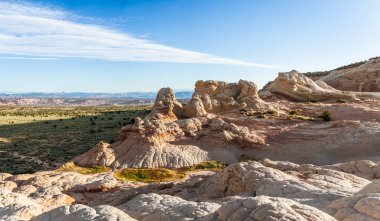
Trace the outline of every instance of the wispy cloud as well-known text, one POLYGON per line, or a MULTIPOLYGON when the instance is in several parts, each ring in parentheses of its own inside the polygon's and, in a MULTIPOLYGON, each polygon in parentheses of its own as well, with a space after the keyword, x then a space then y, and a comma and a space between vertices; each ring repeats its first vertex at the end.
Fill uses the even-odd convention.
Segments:
POLYGON ((22 3, 0 2, 0 59, 37 59, 80 58, 99 59, 115 61, 158 62, 192 63, 207 64, 225 64, 269 68, 281 68, 279 66, 248 62, 215 56, 209 54, 179 49, 152 42, 147 40, 134 37, 127 33, 122 32, 103 26, 81 23, 70 19, 71 15, 63 10, 33 5, 26 3, 22 3))

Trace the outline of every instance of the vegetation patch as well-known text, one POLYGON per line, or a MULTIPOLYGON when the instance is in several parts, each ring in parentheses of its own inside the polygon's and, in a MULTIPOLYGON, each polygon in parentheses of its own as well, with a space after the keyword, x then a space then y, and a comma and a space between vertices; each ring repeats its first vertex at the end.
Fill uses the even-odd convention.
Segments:
POLYGON ((178 169, 181 171, 187 172, 192 171, 210 170, 215 171, 219 171, 225 168, 228 165, 217 161, 206 161, 193 166, 185 167, 178 169))
POLYGON ((328 122, 326 121, 331 121, 332 117, 332 116, 331 112, 330 112, 326 110, 324 111, 323 112, 320 116, 317 116, 322 119, 322 120, 328 122))
POLYGON ((338 99, 337 102, 338 103, 348 103, 346 101, 342 99, 338 99))
POLYGON ((76 166, 73 162, 70 162, 65 164, 56 170, 58 172, 76 172, 82 174, 95 174, 100 173, 107 172, 111 171, 111 168, 106 167, 102 166, 92 167, 88 168, 76 166))
POLYGON ((193 166, 185 167, 177 169, 159 168, 128 168, 116 171, 113 175, 117 178, 125 181, 140 182, 148 183, 159 182, 166 182, 173 181, 185 178, 188 173, 198 171, 208 170, 215 171, 219 171, 228 166, 219 162, 213 161, 206 161, 208 162, 203 162, 193 166))
POLYGON ((0 137, 0 143, 9 143, 12 141, 9 139, 4 137, 0 137))
POLYGON ((115 172, 114 176, 119 179, 127 181, 142 182, 148 183, 157 182, 165 182, 172 181, 184 178, 187 174, 179 172, 175 170, 164 168, 154 168, 142 169, 132 168, 128 168, 126 169, 120 170, 115 172))
POLYGON ((258 118, 266 118, 266 116, 277 116, 278 114, 278 112, 277 111, 272 109, 267 111, 256 111, 252 109, 250 110, 241 109, 240 112, 240 114, 245 116, 246 117, 256 116, 258 118))
POLYGON ((288 119, 296 119, 305 120, 314 121, 315 119, 316 118, 301 115, 297 110, 290 110, 288 115, 288 119))
POLYGON ((151 106, 107 106, 85 107, 42 107, 0 106, 0 172, 15 174, 31 173, 42 170, 51 170, 67 162, 71 159, 87 151, 96 145, 100 141, 117 141, 122 127, 133 122, 136 117, 144 118, 150 111, 151 106), (19 155, 13 155, 16 151, 19 155), (27 159, 38 159, 36 160, 25 160, 27 159))
POLYGON ((300 115, 298 111, 296 110, 291 110, 290 112, 289 110, 289 115, 293 115, 292 116, 296 115, 300 115))

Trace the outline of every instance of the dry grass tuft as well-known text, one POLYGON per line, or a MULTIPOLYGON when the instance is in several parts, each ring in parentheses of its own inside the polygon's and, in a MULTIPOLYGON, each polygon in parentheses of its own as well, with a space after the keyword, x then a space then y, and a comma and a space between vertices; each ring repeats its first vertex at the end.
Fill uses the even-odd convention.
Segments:
POLYGON ((88 168, 76 166, 73 162, 70 162, 65 164, 56 170, 58 172, 76 172, 82 174, 95 174, 100 173, 107 172, 111 171, 111 168, 100 166, 88 168))

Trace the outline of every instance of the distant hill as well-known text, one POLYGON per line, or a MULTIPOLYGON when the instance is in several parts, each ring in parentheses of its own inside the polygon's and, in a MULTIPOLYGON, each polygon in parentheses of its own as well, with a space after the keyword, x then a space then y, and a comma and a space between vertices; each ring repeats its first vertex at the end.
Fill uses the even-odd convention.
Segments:
MULTIPOLYGON (((46 98, 57 98, 70 99, 68 98, 79 99, 99 98, 106 99, 156 99, 156 92, 140 92, 118 93, 97 93, 77 92, 63 93, 65 92, 55 93, 31 92, 29 93, 0 93, 0 98, 41 98, 45 99, 46 98)), ((175 93, 178 99, 190 99, 192 95, 193 91, 180 91, 175 93)))
POLYGON ((320 71, 310 72, 302 73, 306 76, 314 80, 316 80, 320 79, 320 78, 328 75, 333 71, 342 71, 350 69, 356 68, 364 64, 368 61, 372 59, 377 59, 380 57, 374 57, 367 60, 357 62, 342 66, 332 70, 326 71, 320 71))

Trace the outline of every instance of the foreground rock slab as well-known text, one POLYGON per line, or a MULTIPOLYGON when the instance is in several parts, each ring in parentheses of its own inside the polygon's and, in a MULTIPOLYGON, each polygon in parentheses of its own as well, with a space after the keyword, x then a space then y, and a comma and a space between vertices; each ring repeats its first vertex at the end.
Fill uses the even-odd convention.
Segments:
POLYGON ((236 197, 232 200, 224 204, 221 208, 204 220, 213 221, 213 220, 222 221, 235 221, 258 220, 267 220, 298 221, 307 221, 311 220, 316 221, 335 221, 336 219, 329 215, 313 207, 300 204, 292 200, 281 198, 262 196, 256 197, 236 197))

